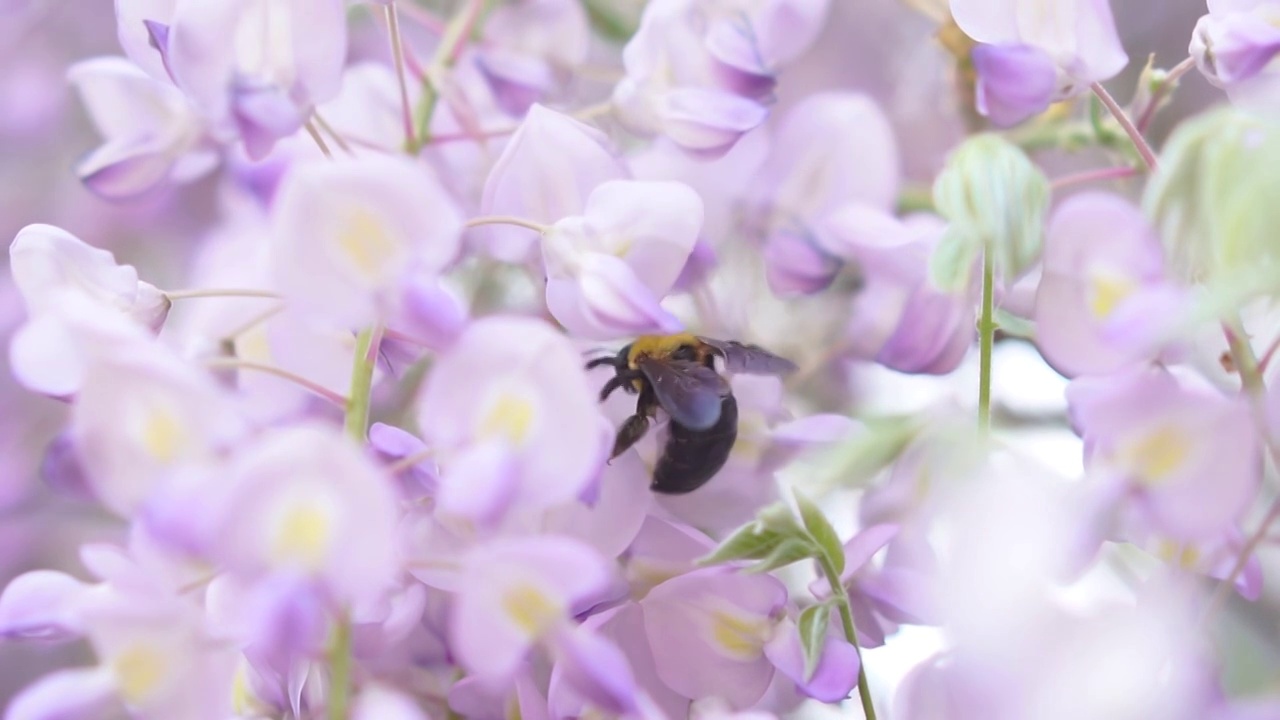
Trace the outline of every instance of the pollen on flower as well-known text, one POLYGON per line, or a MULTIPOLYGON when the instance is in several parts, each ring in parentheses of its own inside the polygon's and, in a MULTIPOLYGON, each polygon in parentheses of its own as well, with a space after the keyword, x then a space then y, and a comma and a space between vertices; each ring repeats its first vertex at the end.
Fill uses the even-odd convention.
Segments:
POLYGON ((717 608, 710 612, 711 637, 715 645, 727 658, 747 662, 758 659, 763 652, 763 647, 769 637, 772 627, 767 618, 746 614, 738 610, 729 608, 717 608))
POLYGON ((1193 439, 1183 429, 1170 425, 1164 425, 1142 436, 1122 449, 1119 455, 1122 464, 1142 482, 1149 484, 1156 484, 1165 480, 1183 466, 1187 459, 1193 439))
POLYGON ((170 463, 180 455, 186 443, 186 436, 179 421, 171 411, 161 406, 147 409, 139 431, 141 441, 147 452, 157 460, 163 463, 170 463))
POLYGON ((360 207, 351 211, 337 234, 338 245, 343 255, 362 278, 369 281, 375 281, 382 275, 398 245, 390 231, 381 220, 366 208, 360 207))
POLYGON ((129 647, 114 657, 110 664, 111 670, 116 679, 120 695, 127 704, 136 705, 145 700, 163 681, 168 664, 166 659, 158 649, 149 645, 137 644, 129 647))
POLYGON ((1094 318, 1100 320, 1108 318, 1120 303, 1128 297, 1137 289, 1137 285, 1130 279, 1107 273, 1096 273, 1091 277, 1088 288, 1088 302, 1089 308, 1094 318))
POLYGON ((332 545, 334 524, 330 509, 318 501, 303 500, 293 504, 282 513, 276 524, 276 530, 271 545, 271 556, 280 564, 296 564, 313 569, 322 563, 332 545))
POLYGON ((482 418, 479 430, 482 436, 491 438, 500 437, 515 445, 522 445, 528 437, 532 427, 535 413, 533 404, 526 398, 514 393, 508 392, 499 395, 482 418))
POLYGON ((538 636, 562 617, 565 611, 561 605, 532 583, 522 582, 515 585, 503 594, 502 607, 507 616, 524 632, 531 636, 538 636))

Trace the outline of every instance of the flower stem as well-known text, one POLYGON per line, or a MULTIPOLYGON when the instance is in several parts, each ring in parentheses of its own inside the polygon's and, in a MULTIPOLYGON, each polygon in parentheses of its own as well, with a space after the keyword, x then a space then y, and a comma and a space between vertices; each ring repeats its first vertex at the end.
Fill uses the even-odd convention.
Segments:
POLYGON ((483 0, 468 0, 458 13, 453 17, 445 28, 443 36, 432 60, 424 75, 423 94, 419 102, 419 110, 417 117, 416 147, 419 148, 430 140, 430 124, 440 98, 440 86, 444 75, 456 62, 467 39, 471 34, 484 6, 483 0))
POLYGON ((512 216, 481 216, 470 219, 465 223, 466 227, 474 227, 482 225, 489 225, 498 224, 513 225, 526 228, 539 233, 544 233, 549 230, 549 226, 529 220, 512 216))
POLYGON ((866 674, 865 665, 862 661, 862 654, 859 646, 847 591, 840 581, 840 577, 828 558, 820 555, 818 559, 824 576, 826 577, 833 596, 837 599, 837 607, 841 618, 845 639, 853 646, 859 657, 858 691, 866 720, 877 720, 866 674))
POLYGON ((214 357, 203 360, 205 366, 212 369, 254 370, 279 377, 300 386, 340 407, 347 407, 348 399, 319 384, 279 367, 232 357, 214 357))
POLYGON ((277 299, 281 296, 275 292, 266 290, 235 288, 204 288, 198 289, 161 291, 170 301, 197 298, 260 298, 277 299))
POLYGON ((415 128, 412 109, 410 104, 405 72, 405 61, 397 5, 394 1, 384 6, 384 14, 389 34, 402 110, 402 118, 405 135, 405 145, 412 154, 416 154, 420 147, 415 128))
POLYGON ((328 657, 331 673, 331 689, 327 707, 327 720, 347 720, 350 683, 351 646, 352 642, 350 622, 345 616, 338 618, 336 635, 328 657))
POLYGON ((980 349, 980 367, 978 413, 979 430, 985 435, 990 432, 990 407, 992 358, 995 327, 994 318, 994 258, 989 246, 983 253, 982 305, 979 323, 980 349))
POLYGON ((358 334, 354 353, 352 374, 344 426, 345 431, 360 444, 366 440, 370 412, 372 377, 377 355, 377 344, 380 344, 381 332, 378 328, 368 328, 358 334))
POLYGON ((1062 176, 1052 181, 1051 188, 1056 191, 1079 184, 1098 181, 1116 180, 1129 178, 1139 174, 1135 168, 1128 166, 1119 166, 1083 171, 1062 176))
POLYGON ((305 129, 325 157, 332 160, 333 156, 330 149, 320 133, 317 129, 315 123, 309 118, 304 124, 305 129))
POLYGON ((1099 82, 1095 82, 1090 86, 1092 91, 1099 99, 1117 121, 1135 147, 1148 169, 1153 171, 1158 168, 1158 161, 1154 152, 1143 136, 1123 109, 1104 87, 1099 82))

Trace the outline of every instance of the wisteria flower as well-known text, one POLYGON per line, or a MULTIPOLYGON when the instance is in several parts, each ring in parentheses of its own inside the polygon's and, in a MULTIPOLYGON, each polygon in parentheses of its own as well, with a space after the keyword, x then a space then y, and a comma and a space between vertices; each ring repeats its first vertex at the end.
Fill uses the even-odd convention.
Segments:
MULTIPOLYGON (((487 214, 512 216, 543 223, 550 223, 582 212, 592 191, 603 183, 628 178, 627 169, 609 148, 605 134, 577 120, 535 103, 529 110, 519 128, 504 148, 485 182, 480 209, 487 214)), ((525 229, 501 225, 491 225, 474 230, 484 250, 498 259, 510 262, 523 262, 537 251, 536 238, 525 229)))
POLYGON ((562 83, 564 78, 587 58, 590 38, 587 12, 581 4, 567 0, 522 0, 516 3, 500 6, 489 14, 484 24, 486 45, 478 51, 476 61, 492 88, 499 105, 510 114, 523 115, 531 104, 562 83))
POLYGON ((693 249, 702 220, 702 202, 698 194, 683 184, 668 182, 614 181, 601 184, 592 192, 581 215, 561 219, 545 232, 542 255, 547 274, 546 302, 551 314, 575 335, 596 339, 610 339, 652 332, 672 332, 682 329, 677 319, 659 305, 664 296, 673 287, 693 249))
POLYGON ((850 205, 824 218, 815 231, 815 241, 830 255, 858 262, 865 283, 853 300, 854 309, 846 333, 851 354, 902 372, 944 374, 958 366, 973 341, 974 308, 966 292, 955 293, 936 287, 928 273, 927 260, 942 238, 945 227, 936 217, 924 216, 901 220, 866 206, 850 205))
POLYGON ((761 101, 773 90, 773 70, 766 66, 750 26, 742 22, 742 16, 729 12, 726 17, 716 17, 715 9, 685 0, 664 0, 647 4, 638 29, 622 52, 627 75, 616 87, 612 98, 620 118, 632 131, 646 135, 663 134, 690 152, 712 157, 725 153, 745 133, 763 123, 769 111, 761 101))
POLYGON ((1161 335, 1152 316, 1174 319, 1186 314, 1188 295, 1165 278, 1162 245, 1140 210, 1118 196, 1099 193, 1080 193, 1063 202, 1052 215, 1046 237, 1041 278, 1037 289, 1035 311, 1038 344, 1046 360, 1066 376, 1112 372, 1128 364, 1153 358, 1161 349, 1143 341, 1144 337, 1157 338, 1161 335), (1133 326, 1139 322, 1148 326, 1145 330, 1133 326))
POLYGON ((1225 89, 1233 102, 1251 109, 1273 111, 1277 69, 1273 61, 1280 50, 1280 31, 1275 24, 1280 17, 1280 4, 1269 0, 1213 0, 1208 3, 1209 13, 1200 18, 1193 31, 1189 49, 1202 73, 1213 83, 1225 89))
POLYGON ((127 199, 144 193, 166 182, 184 183, 196 180, 212 171, 220 158, 207 138, 204 122, 180 91, 167 82, 150 76, 124 58, 100 57, 76 63, 67 72, 68 81, 78 90, 91 119, 106 142, 77 163, 77 174, 89 189, 103 197, 115 200, 127 199))
POLYGON ((1076 379, 1066 390, 1074 425, 1086 442, 1086 457, 1091 473, 1103 483, 1121 483, 1154 528, 1178 540, 1198 540, 1222 535, 1235 525, 1257 492, 1261 469, 1260 445, 1247 402, 1179 378, 1162 369, 1137 369, 1114 375, 1076 379))
POLYGON ((425 441, 439 452, 440 475, 437 505, 439 512, 479 523, 494 523, 511 509, 545 509, 577 499, 596 481, 605 450, 604 426, 579 355, 565 338, 539 320, 495 317, 474 322, 436 362, 418 400, 418 419, 425 441))
POLYGON ((1074 0, 1067 2, 1044 3, 1039 0, 950 0, 951 12, 960 29, 979 43, 992 47, 975 49, 973 59, 978 75, 979 110, 985 109, 998 124, 1011 124, 1047 108, 1050 103, 1084 92, 1091 83, 1107 80, 1120 72, 1129 61, 1115 27, 1108 0, 1074 0), (1049 71, 1054 72, 1054 81, 1049 85, 1049 71))
POLYGON ((360 328, 388 318, 399 309, 406 283, 418 275, 434 276, 457 258, 462 218, 431 170, 403 159, 367 155, 360 158, 331 162, 317 161, 294 168, 284 180, 273 210, 272 274, 278 288, 288 298, 335 323, 360 328))
POLYGON ((314 106, 335 96, 341 83, 347 40, 345 5, 341 0, 268 2, 257 0, 235 0, 211 5, 200 0, 175 0, 169 25, 157 21, 149 28, 167 69, 176 83, 220 135, 240 138, 251 157, 264 158, 276 141, 300 130, 314 106))

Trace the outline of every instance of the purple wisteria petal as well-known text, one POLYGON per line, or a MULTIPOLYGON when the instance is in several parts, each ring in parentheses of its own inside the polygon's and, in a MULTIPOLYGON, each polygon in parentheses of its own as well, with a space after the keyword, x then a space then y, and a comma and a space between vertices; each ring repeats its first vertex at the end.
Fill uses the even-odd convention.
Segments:
POLYGON ((443 517, 467 519, 480 527, 491 527, 497 523, 510 506, 516 494, 519 471, 512 454, 503 442, 488 441, 475 444, 451 459, 436 497, 438 513, 443 517))
POLYGON ((0 637, 27 640, 60 640, 80 635, 83 630, 76 609, 90 590, 90 586, 64 573, 46 570, 35 570, 20 575, 9 582, 0 595, 0 637))
POLYGON ((106 668, 86 668, 84 669, 60 670, 40 678, 13 697, 5 712, 5 720, 88 720, 99 717, 118 709, 115 680, 106 668))
MULTIPOLYGON (((1037 342, 1047 361, 1066 375, 1112 372, 1128 364, 1153 357, 1149 349, 1142 355, 1143 343, 1132 340, 1111 342, 1109 324, 1123 319, 1126 304, 1142 297, 1166 298, 1162 249, 1159 240, 1139 209, 1118 196, 1091 192, 1075 195, 1063 202, 1051 217, 1045 241, 1042 276, 1036 299, 1037 342)), ((1160 337, 1159 328, 1149 328, 1140 335, 1160 337)), ((1138 331, 1137 323, 1121 323, 1121 327, 1138 331)), ((1161 325, 1150 318, 1161 315, 1141 314, 1149 323, 1161 325)), ((1155 309, 1143 303, 1138 306, 1145 310, 1155 309)), ((1175 321, 1178 315, 1165 315, 1175 321)))
MULTIPOLYGON (((341 0, 314 2, 295 0, 267 3, 238 0, 211 4, 193 0, 178 0, 170 25, 169 42, 169 65, 178 86, 221 131, 234 131, 238 124, 237 87, 274 88, 281 98, 287 97, 299 114, 335 96, 340 88, 347 47, 345 5, 341 0)), ((284 130, 284 126, 271 123, 252 128, 267 131, 253 141, 256 150, 282 136, 272 137, 270 130, 284 130)))
POLYGON ((1045 110, 1053 99, 1057 83, 1057 72, 1052 59, 1044 50, 1026 45, 978 45, 972 50, 972 61, 978 77, 976 89, 976 109, 999 127, 1011 127, 1045 110))
POLYGON ((795 623, 788 618, 779 624, 773 637, 765 647, 765 653, 775 667, 793 681, 801 692, 810 697, 823 702, 838 702, 847 698, 856 685, 861 663, 858 651, 843 638, 838 616, 829 619, 827 638, 812 677, 806 679, 804 651, 799 631, 795 623))
POLYGON ((765 65, 752 29, 744 23, 730 22, 718 22, 709 30, 704 40, 706 50, 715 62, 714 70, 723 86, 746 98, 765 99, 773 92, 775 79, 769 67, 765 65))
POLYGON ((302 128, 305 118, 284 89, 274 84, 257 84, 247 81, 241 81, 233 84, 231 114, 232 120, 251 160, 261 160, 269 154, 278 139, 290 136, 302 128))
POLYGON ((126 55, 155 80, 167 80, 169 75, 164 58, 154 44, 155 35, 151 27, 157 25, 169 26, 178 0, 115 0, 114 7, 119 42, 126 55))
POLYGON ((575 604, 586 601, 607 587, 610 575, 604 560, 592 549, 578 541, 551 536, 496 540, 478 548, 468 557, 450 623, 451 646, 463 667, 493 687, 509 681, 530 648, 568 621, 575 604))
POLYGON ((403 158, 365 154, 355 159, 309 163, 292 169, 281 187, 273 209, 272 276, 282 293, 305 309, 324 316, 333 323, 362 327, 396 314, 403 299, 404 285, 412 278, 436 274, 454 261, 459 251, 463 218, 431 169, 403 158))
POLYGON ((15 237, 9 248, 10 271, 29 313, 36 316, 60 309, 61 294, 68 291, 76 292, 107 310, 114 310, 150 329, 156 330, 163 323, 170 307, 170 301, 153 286, 139 279, 134 267, 117 263, 112 253, 89 245, 67 231, 50 225, 34 224, 23 228, 15 237))
MULTIPOLYGON (((420 439, 404 430, 384 423, 375 422, 369 427, 368 436, 370 446, 379 457, 390 463, 423 453, 428 448, 420 439)), ((438 483, 438 469, 433 461, 424 458, 402 472, 402 491, 407 497, 415 498, 425 494, 434 494, 438 483)))
POLYGON ((394 484, 361 450, 330 427, 302 424, 261 435, 255 443, 241 450, 228 471, 217 538, 210 551, 229 568, 248 578, 273 572, 294 573, 322 582, 333 596, 349 602, 375 602, 389 590, 399 570, 395 531, 398 514, 394 484))
POLYGON ((782 230, 770 236, 763 251, 766 276, 770 289, 781 297, 813 294, 824 290, 831 285, 843 265, 841 261, 818 246, 814 239, 803 231, 791 230, 782 230))
POLYGON ((125 199, 142 194, 169 180, 188 182, 204 175, 216 165, 217 156, 202 144, 205 133, 204 124, 178 90, 164 81, 149 76, 141 69, 122 58, 101 57, 83 61, 68 68, 67 79, 75 87, 99 132, 104 138, 104 144, 84 157, 77 165, 77 173, 90 189, 107 199, 125 199))
POLYGON ((966 35, 983 44, 1021 44, 1039 48, 1053 58, 1064 78, 1059 85, 1059 97, 1080 93, 1089 83, 1110 79, 1128 65, 1128 57, 1120 42, 1108 0, 1077 0, 1045 4, 1035 0, 950 0, 950 7, 953 18, 966 35))
POLYGON ((825 92, 807 96, 781 118, 768 159, 756 177, 750 192, 753 202, 763 207, 769 216, 768 227, 786 226, 794 221, 806 225, 847 204, 858 203, 886 212, 893 208, 902 172, 898 144, 888 118, 873 98, 862 94, 842 92, 825 92))
POLYGON ((1240 399, 1223 397, 1215 390, 1187 385, 1161 369, 1143 369, 1097 378, 1078 378, 1066 389, 1074 425, 1086 441, 1089 465, 1095 472, 1116 472, 1130 480, 1139 507, 1149 514, 1152 524, 1168 535, 1185 540, 1196 540, 1221 533, 1233 527, 1255 496, 1260 478, 1260 448, 1247 403, 1240 399))
POLYGON ((721 157, 731 149, 744 134, 762 124, 768 115, 768 109, 759 103, 730 93, 700 88, 682 88, 668 92, 663 97, 658 112, 665 135, 681 147, 704 158, 711 159, 721 157))
POLYGON ((1200 18, 1193 30, 1190 51, 1202 73, 1214 84, 1223 87, 1250 80, 1271 63, 1280 51, 1280 31, 1273 23, 1275 9, 1268 9, 1264 3, 1242 11, 1210 8, 1210 13, 1200 18))
POLYGON ((873 556, 891 542, 898 534, 901 528, 898 524, 886 524, 871 525, 860 531, 844 544, 845 562, 845 576, 851 577, 870 561, 873 556))
POLYGON ((610 714, 623 715, 637 711, 637 688, 626 657, 614 644, 584 626, 578 626, 570 630, 561 630, 553 639, 553 653, 556 659, 556 670, 560 679, 580 697, 594 707, 610 714))
POLYGON ((741 575, 717 569, 692 572, 669 580, 651 590, 641 603, 644 610, 645 626, 659 675, 668 686, 687 697, 722 696, 737 708, 750 707, 764 694, 773 676, 773 666, 764 655, 764 646, 773 635, 775 615, 786 601, 786 589, 779 581, 769 575, 741 575))
MULTIPOLYGON (((538 222, 552 223, 566 217, 581 214, 593 189, 605 182, 626 178, 628 174, 624 166, 608 147, 605 134, 579 121, 540 105, 534 105, 502 152, 485 182, 480 208, 484 214, 515 216, 538 222)), ((523 228, 488 226, 474 230, 486 252, 498 259, 511 262, 524 261, 535 249, 536 235, 523 228)))
POLYGON ((418 401, 418 420, 425 440, 433 447, 440 448, 441 486, 451 483, 450 460, 476 443, 503 442, 518 472, 515 497, 511 499, 511 508, 543 509, 576 500, 597 475, 602 456, 591 438, 599 437, 600 417, 594 390, 589 387, 580 356, 570 343, 542 321, 510 317, 491 317, 472 323, 456 343, 436 360, 418 401))
POLYGON ((486 50, 477 55, 476 64, 492 88, 497 104, 504 112, 517 117, 525 115, 543 96, 554 83, 554 77, 551 68, 541 59, 524 55, 493 50, 486 50))

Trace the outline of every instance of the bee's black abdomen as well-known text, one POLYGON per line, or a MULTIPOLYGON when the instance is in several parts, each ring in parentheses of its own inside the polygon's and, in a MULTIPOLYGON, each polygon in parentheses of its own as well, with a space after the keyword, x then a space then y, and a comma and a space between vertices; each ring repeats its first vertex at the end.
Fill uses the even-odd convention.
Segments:
POLYGON ((738 420, 738 411, 735 398, 730 395, 722 399, 719 419, 712 427, 705 430, 692 430, 673 421, 669 423, 669 436, 654 471, 651 489, 656 492, 667 494, 682 494, 691 492, 702 486, 723 467, 736 440, 738 420))

